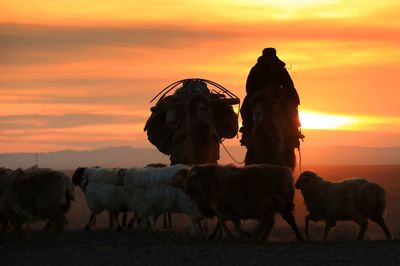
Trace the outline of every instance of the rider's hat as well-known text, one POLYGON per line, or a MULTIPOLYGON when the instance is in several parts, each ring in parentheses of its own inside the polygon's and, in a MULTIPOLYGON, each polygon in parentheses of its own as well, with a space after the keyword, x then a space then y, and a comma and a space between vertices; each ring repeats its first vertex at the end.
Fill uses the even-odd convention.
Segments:
POLYGON ((276 50, 275 48, 267 47, 269 48, 264 48, 262 52, 262 55, 266 57, 275 57, 276 55, 276 50))

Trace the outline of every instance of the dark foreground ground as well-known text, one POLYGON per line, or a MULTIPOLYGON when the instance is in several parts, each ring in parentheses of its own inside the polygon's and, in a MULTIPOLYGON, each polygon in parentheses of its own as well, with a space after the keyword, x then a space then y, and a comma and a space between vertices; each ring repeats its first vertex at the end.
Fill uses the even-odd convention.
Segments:
POLYGON ((386 241, 362 241, 296 242, 271 241, 264 244, 257 244, 235 240, 206 240, 189 237, 186 233, 178 232, 159 232, 151 234, 135 230, 121 233, 112 232, 105 230, 98 230, 88 233, 84 233, 80 231, 68 231, 57 237, 48 232, 38 231, 33 231, 27 236, 21 238, 9 234, 1 239, 0 248, 1 265, 400 265, 400 240, 386 241))
MULTIPOLYGON (((355 223, 347 222, 339 223, 330 233, 328 242, 319 241, 323 235, 323 224, 312 223, 310 228, 312 241, 297 242, 288 225, 278 216, 269 241, 262 244, 232 239, 218 240, 207 240, 189 236, 189 221, 186 216, 173 214, 172 229, 163 229, 160 222, 155 232, 147 233, 137 229, 121 232, 114 232, 106 229, 108 218, 105 213, 100 215, 93 230, 87 233, 82 231, 89 217, 89 213, 84 196, 80 190, 76 189, 76 198, 68 214, 69 228, 58 237, 51 232, 42 231, 44 223, 32 224, 32 230, 25 236, 18 236, 11 232, 0 237, 0 266, 5 265, 197 265, 364 265, 400 265, 400 166, 354 166, 304 167, 304 170, 313 169, 323 176, 333 180, 347 177, 362 176, 381 184, 387 192, 387 207, 385 219, 396 240, 388 241, 384 240, 384 235, 379 227, 370 221, 365 241, 355 241, 359 228, 355 223)), ((295 201, 295 214, 298 225, 303 233, 304 218, 307 213, 300 193, 296 190, 295 201)), ((249 231, 255 224, 251 222, 243 222, 243 228, 249 231)), ((209 230, 213 229, 216 221, 209 220, 209 230)), ((65 171, 70 177, 74 171, 65 171)))

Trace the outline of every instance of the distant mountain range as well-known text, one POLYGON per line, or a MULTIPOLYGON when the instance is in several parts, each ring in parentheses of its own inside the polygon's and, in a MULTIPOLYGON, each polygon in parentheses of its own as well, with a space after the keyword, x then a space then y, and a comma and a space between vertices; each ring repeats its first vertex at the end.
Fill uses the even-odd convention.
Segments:
MULTIPOLYGON (((0 167, 2 166, 10 168, 27 167, 34 165, 37 161, 40 167, 48 167, 56 169, 73 169, 79 166, 123 167, 144 166, 150 163, 169 163, 169 157, 164 155, 154 148, 135 148, 124 146, 122 147, 109 147, 100 149, 85 151, 76 151, 68 150, 55 152, 41 153, 6 153, 0 154, 0 167)), ((400 164, 400 147, 365 147, 343 146, 306 146, 301 149, 302 165, 355 165, 400 164)), ((245 153, 245 148, 238 146, 227 147, 230 154, 238 161, 243 161, 245 153)), ((225 150, 221 146, 221 159, 219 162, 223 164, 230 163, 234 163, 225 150)))
POLYGON ((152 162, 168 163, 169 159, 168 156, 161 154, 158 150, 150 148, 133 148, 125 146, 121 147, 109 147, 100 149, 85 151, 78 151, 68 150, 55 152, 41 153, 16 153, 0 154, 0 166, 5 166, 9 168, 26 167, 32 166, 36 163, 36 159, 40 167, 49 167, 57 169, 73 169, 80 166, 121 167, 144 166, 152 162))

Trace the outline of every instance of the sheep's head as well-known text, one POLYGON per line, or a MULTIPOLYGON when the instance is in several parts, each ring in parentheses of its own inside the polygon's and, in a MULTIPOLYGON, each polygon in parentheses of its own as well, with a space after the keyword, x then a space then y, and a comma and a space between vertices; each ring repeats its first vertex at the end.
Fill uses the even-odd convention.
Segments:
POLYGON ((184 189, 184 188, 186 181, 189 170, 187 169, 181 169, 175 174, 173 179, 172 180, 170 184, 171 186, 179 188, 184 189))
POLYGON ((20 168, 17 168, 17 169, 13 171, 13 173, 16 177, 17 176, 24 174, 24 169, 20 168))
POLYGON ((206 175, 210 173, 207 168, 207 166, 203 166, 199 165, 201 166, 195 166, 191 168, 187 175, 188 176, 185 183, 184 189, 185 193, 189 195, 196 194, 202 190, 201 181, 202 178, 206 175))
POLYGON ((85 170, 86 170, 86 167, 78 167, 74 173, 72 177, 72 182, 74 186, 79 186, 81 184, 83 175, 85 170))
POLYGON ((12 176, 12 172, 14 172, 10 169, 2 167, 0 167, 0 191, 6 187, 1 185, 8 183, 6 182, 9 182, 9 177, 12 176))
POLYGON ((187 169, 183 169, 177 172, 175 176, 174 180, 171 185, 175 187, 178 187, 182 189, 186 194, 190 195, 194 193, 198 190, 200 189, 199 176, 199 170, 197 166, 194 167, 193 167, 189 170, 187 169))
POLYGON ((124 168, 122 168, 118 170, 117 174, 120 179, 122 179, 125 175, 128 169, 124 168))
POLYGON ((295 184, 295 188, 297 189, 301 189, 304 188, 304 184, 305 185, 311 181, 316 180, 320 180, 321 178, 315 172, 311 171, 304 171, 299 177, 296 182, 295 184))
POLYGON ((160 168, 167 167, 167 165, 162 163, 152 163, 147 165, 146 164, 145 168, 160 168))
POLYGON ((12 170, 7 168, 1 167, 0 168, 0 177, 7 176, 11 174, 12 170))

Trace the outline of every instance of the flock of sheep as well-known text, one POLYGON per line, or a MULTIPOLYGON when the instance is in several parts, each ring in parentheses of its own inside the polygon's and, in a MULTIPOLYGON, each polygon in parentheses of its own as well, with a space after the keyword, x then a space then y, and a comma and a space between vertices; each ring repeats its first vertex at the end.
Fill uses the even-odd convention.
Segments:
POLYGON ((206 219, 217 218, 217 224, 211 236, 234 235, 226 225, 227 220, 234 224, 236 235, 244 239, 250 238, 260 241, 266 241, 274 224, 274 216, 279 213, 293 230, 298 240, 302 239, 293 214, 294 208, 294 188, 301 190, 308 213, 305 219, 305 231, 308 238, 308 221, 325 221, 325 241, 330 229, 339 221, 355 221, 361 228, 357 239, 363 239, 369 220, 376 222, 382 229, 388 239, 393 238, 383 219, 386 202, 384 188, 365 179, 350 179, 335 183, 324 180, 314 172, 309 171, 303 172, 295 183, 291 169, 285 167, 260 164, 240 167, 229 165, 205 165, 193 166, 179 165, 158 167, 158 165, 141 168, 115 169, 97 168, 77 168, 71 180, 64 174, 58 171, 36 167, 13 170, 0 167, 0 209, 1 231, 6 232, 10 227, 20 232, 26 224, 41 220, 47 222, 46 228, 60 232, 67 224, 66 214, 70 208, 71 202, 74 198, 74 186, 79 186, 84 194, 91 213, 85 229, 89 230, 94 223, 97 215, 106 210, 119 230, 123 227, 118 219, 118 215, 132 210, 140 227, 152 230, 159 216, 169 213, 183 213, 191 218, 191 235, 206 236, 204 227, 206 219), (249 219, 257 221, 257 225, 251 233, 242 230, 241 221, 249 219))

